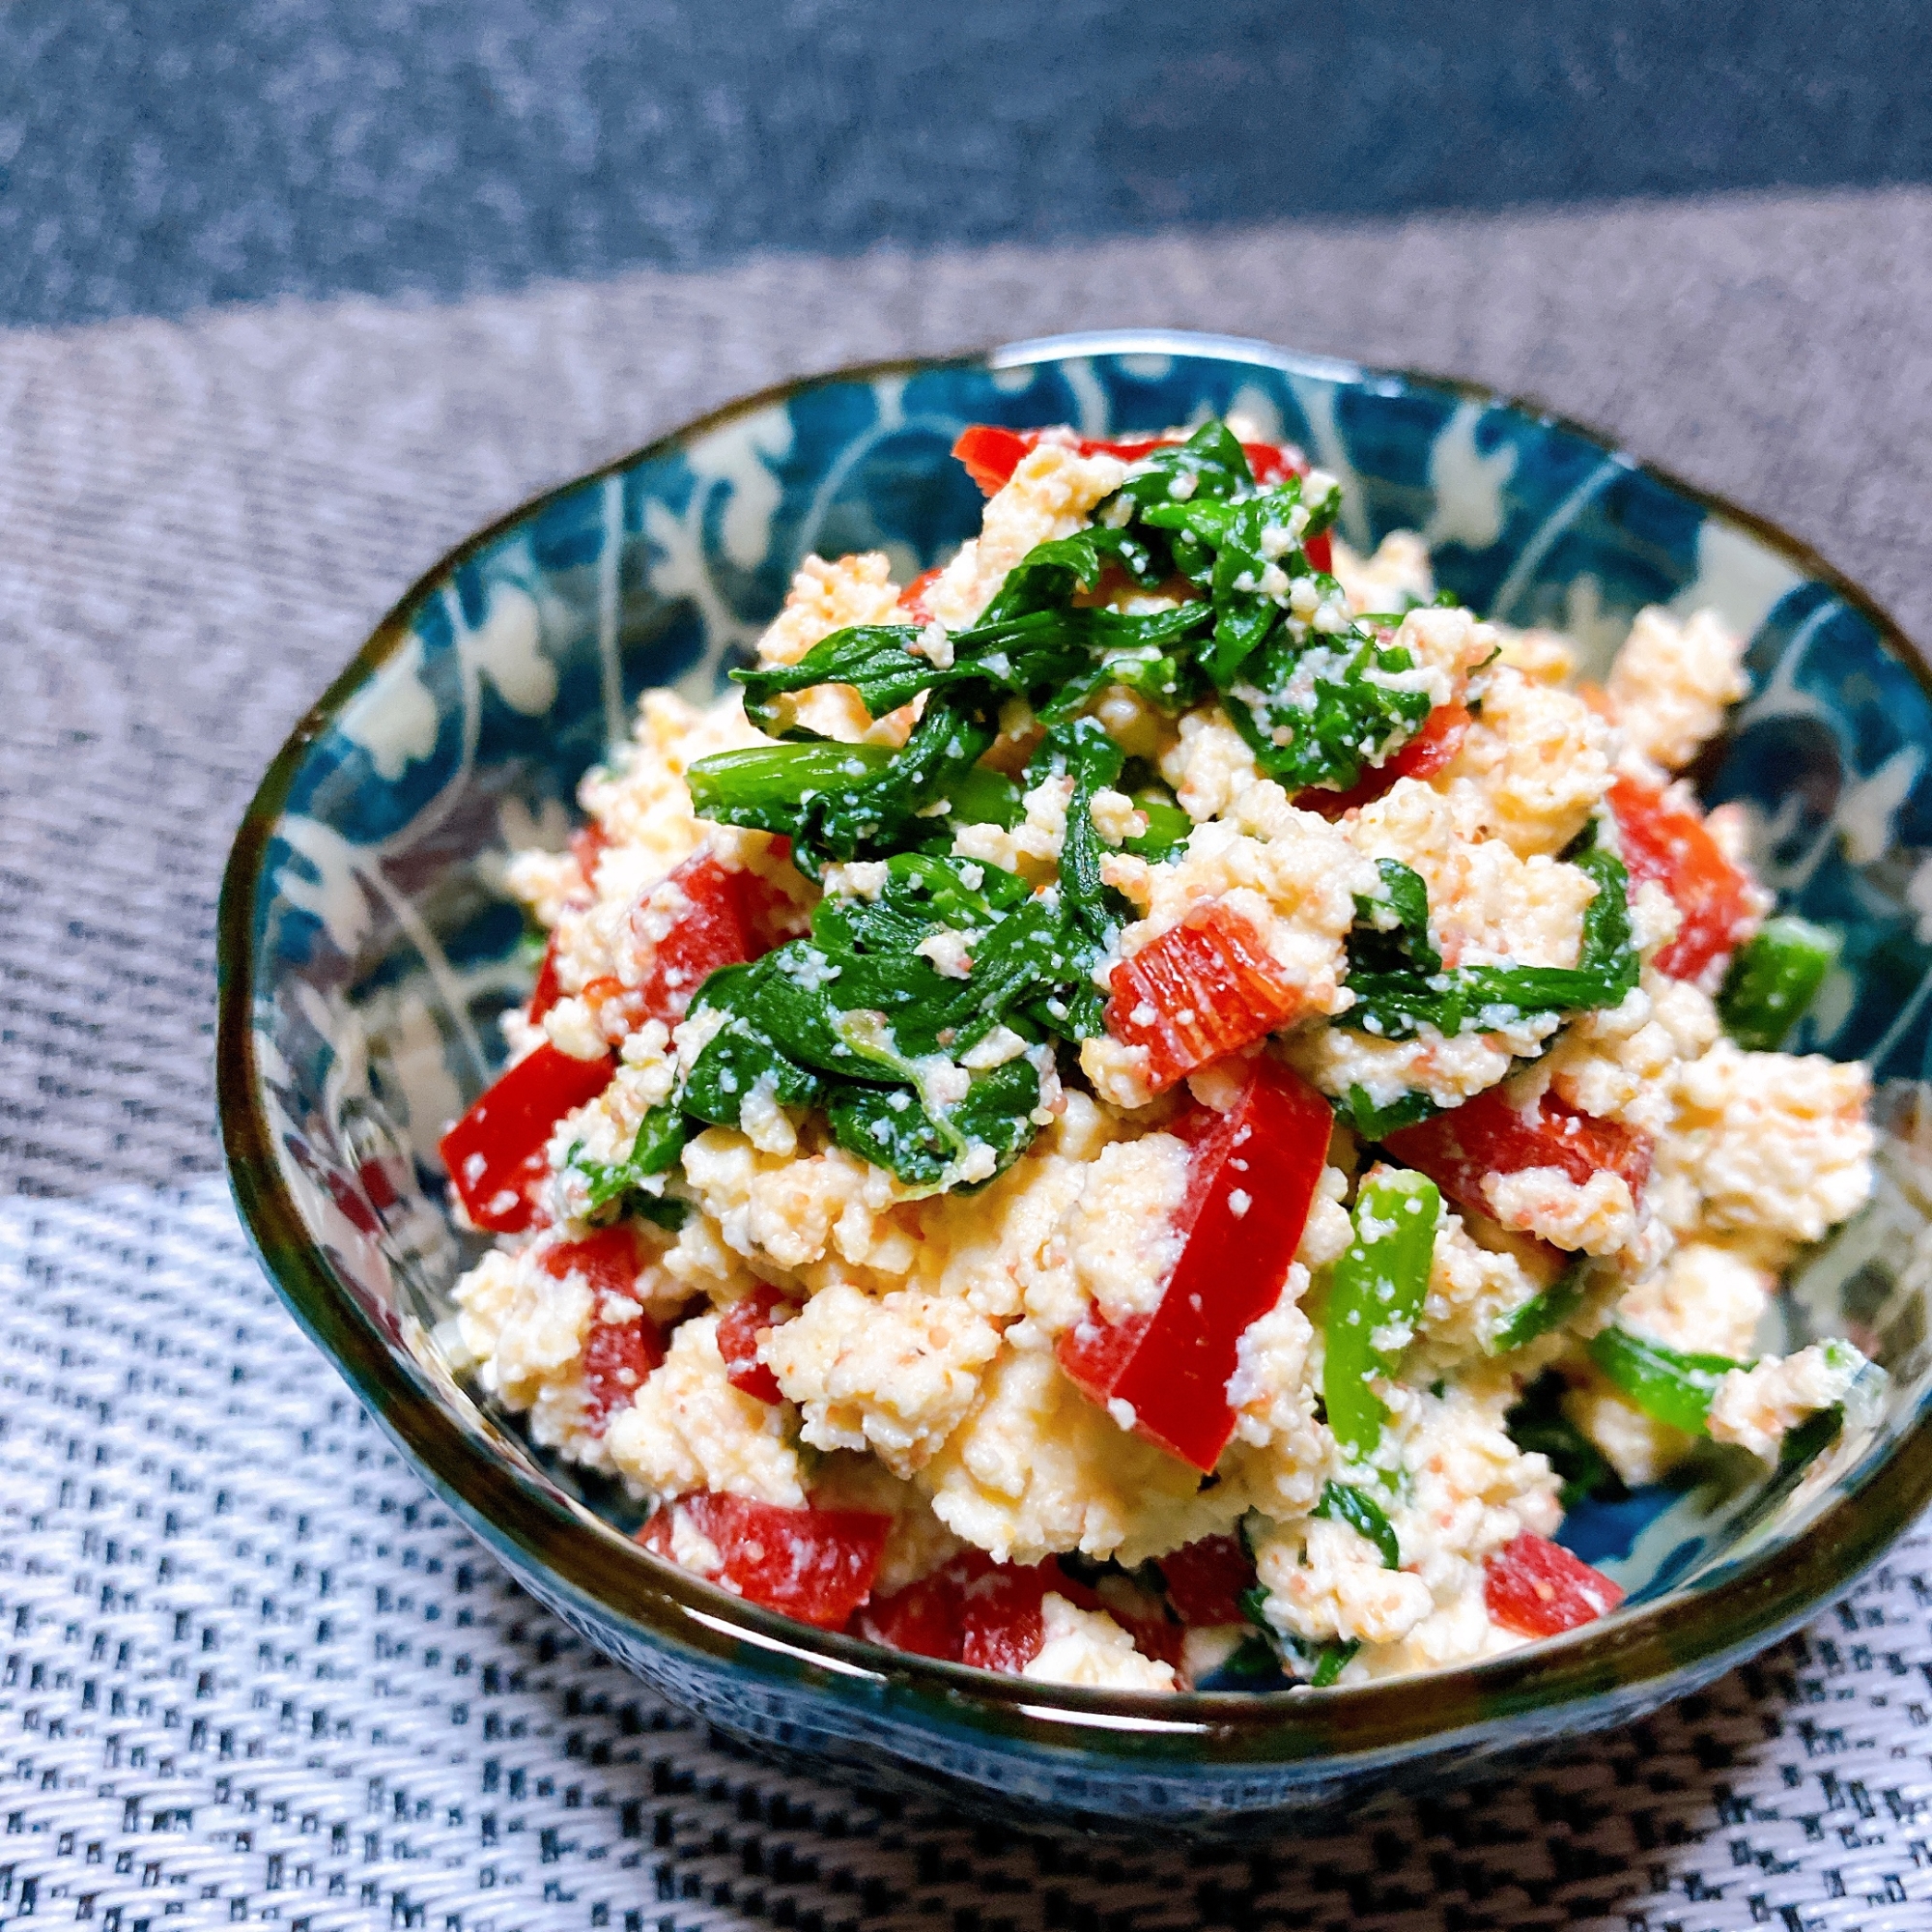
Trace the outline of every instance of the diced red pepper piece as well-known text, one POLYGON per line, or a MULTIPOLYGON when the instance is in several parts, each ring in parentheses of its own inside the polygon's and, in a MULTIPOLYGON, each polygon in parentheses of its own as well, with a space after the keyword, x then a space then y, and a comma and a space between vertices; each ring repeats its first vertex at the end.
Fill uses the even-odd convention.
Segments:
POLYGON ((1064 1575, 1057 1563, 1050 1560, 1027 1567, 1005 1565, 989 1568, 966 1584, 962 1593, 960 1662, 1004 1674, 1019 1674, 1044 1645, 1043 1599, 1049 1590, 1080 1603, 1082 1608, 1097 1607, 1097 1598, 1064 1575))
POLYGON ((546 945, 537 980, 532 990, 526 1015, 532 1023, 540 1022, 563 995, 556 963, 557 936, 554 930, 546 945))
POLYGON ((927 593, 943 574, 945 566, 934 566, 914 578, 900 593, 899 603, 919 623, 930 622, 932 614, 924 601, 927 593))
POLYGON ((632 992, 631 1008, 641 1016, 673 1025, 683 1017, 694 995, 714 971, 757 959, 776 946, 801 919, 790 898, 754 872, 727 867, 706 851, 684 862, 641 898, 632 914, 632 931, 645 953, 645 967, 632 992))
POLYGON ((1649 1178, 1653 1146, 1648 1136, 1624 1125, 1570 1107, 1547 1089, 1527 1110, 1512 1104, 1501 1086, 1484 1091, 1459 1107, 1390 1134, 1382 1144, 1397 1160, 1429 1176, 1459 1206, 1489 1217, 1495 1211, 1482 1190, 1485 1178, 1538 1168, 1557 1168, 1579 1186, 1606 1169, 1622 1177, 1636 1200, 1649 1178))
POLYGON ((1189 1191, 1179 1217, 1184 1245, 1155 1311, 1111 1325, 1094 1309, 1056 1343, 1059 1365, 1091 1400, 1105 1406, 1123 1402, 1132 1409, 1134 1431, 1203 1471, 1211 1471, 1236 1424, 1227 1397, 1242 1333, 1276 1304, 1302 1234, 1329 1147, 1333 1117, 1327 1102, 1283 1065, 1264 1057, 1255 1062, 1243 1095, 1226 1115, 1198 1105, 1170 1130, 1194 1141, 1189 1191))
POLYGON ((632 1294, 643 1265, 634 1230, 621 1224, 598 1230, 582 1239, 554 1243, 541 1251, 540 1265, 555 1279, 562 1280, 574 1273, 580 1275, 594 1293, 632 1294))
MULTIPOLYGON (((647 1314, 623 1321, 607 1321, 598 1311, 585 1339, 582 1358, 586 1387, 585 1420, 592 1433, 600 1435, 611 1414, 629 1404, 645 1379, 666 1359, 663 1334, 647 1314)), ((633 1230, 621 1225, 597 1231, 583 1239, 554 1244, 541 1252, 540 1265, 555 1279, 580 1275, 596 1296, 633 1294, 641 1269, 641 1259, 633 1230)))
POLYGON ((648 1315, 642 1314, 624 1323, 595 1321, 584 1342, 582 1358, 585 1386, 585 1422, 590 1435, 601 1435, 612 1414, 629 1406, 651 1374, 665 1361, 663 1334, 648 1315))
POLYGON ((728 1309, 720 1321, 716 1337, 718 1349, 726 1366, 726 1379, 739 1390, 766 1404, 779 1404, 783 1396, 773 1371, 758 1356, 758 1336, 796 1313, 796 1304, 773 1286, 761 1284, 728 1309))
POLYGON ((1597 1619, 1621 1605, 1625 1592, 1614 1581, 1551 1541, 1526 1531, 1487 1561, 1484 1599, 1492 1620, 1509 1630, 1533 1638, 1552 1635, 1597 1619))
POLYGON ((617 1069, 612 1055, 593 1061, 574 1059, 546 1040, 506 1071, 441 1138, 440 1153, 464 1209, 474 1226, 499 1233, 525 1232, 537 1220, 530 1186, 544 1176, 543 1148, 558 1119, 603 1093, 617 1069))
POLYGON ((873 1601, 859 1614, 858 1631, 866 1638, 912 1654, 956 1662, 960 1661, 964 1637, 964 1586, 993 1566, 990 1556, 970 1548, 932 1574, 886 1597, 873 1601))
POLYGON ((983 1551, 969 1548, 924 1578, 868 1605, 858 1620, 860 1634, 901 1650, 1016 1675, 1043 1647, 1043 1598, 1049 1591, 1089 1611, 1104 1607, 1093 1589, 1065 1574, 1054 1558, 1029 1566, 994 1563, 983 1551))
POLYGON ((1106 1030, 1123 1044, 1148 1048, 1148 1078, 1153 1092, 1163 1091, 1187 1074, 1267 1035, 1293 1017, 1302 1008, 1302 993, 1271 956, 1262 934, 1248 918, 1215 898, 1193 905, 1179 923, 1113 969, 1106 1030))
POLYGON ((569 845, 586 887, 594 890, 597 863, 611 841, 609 834, 602 822, 593 820, 590 824, 578 829, 570 837, 569 845))
POLYGON ((1380 766, 1364 772, 1354 785, 1339 792, 1311 786, 1295 795, 1294 805, 1332 820, 1387 793, 1401 778, 1427 780, 1447 767, 1455 759, 1473 719, 1463 704, 1454 701, 1434 707, 1420 728, 1380 766))
POLYGON ((680 1497, 660 1507, 639 1539, 656 1553, 668 1558, 671 1552, 671 1512, 677 1512, 718 1550, 722 1564, 719 1578, 751 1602, 821 1628, 841 1630, 867 1600, 892 1525, 891 1517, 865 1512, 785 1507, 732 1495, 704 1492, 680 1497))
POLYGON ((1245 1621, 1238 1598, 1256 1583, 1256 1569, 1235 1536, 1216 1536, 1201 1540, 1157 1559, 1170 1603, 1186 1628, 1213 1628, 1245 1621))
POLYGON ((1694 808, 1625 776, 1612 781, 1608 795, 1617 825, 1621 852, 1634 886, 1648 880, 1660 884, 1683 916, 1679 933, 1655 959, 1660 972, 1683 980, 1700 980, 1715 961, 1728 955, 1749 931, 1757 912, 1750 879, 1727 859, 1694 808))
MULTIPOLYGON (((971 425, 961 433, 952 451, 986 495, 993 495, 1009 481, 1020 462, 1048 433, 1040 429, 1016 431, 993 425, 971 425)), ((1243 443, 1242 448, 1256 484, 1266 486, 1280 483, 1291 475, 1306 474, 1308 466, 1301 452, 1292 444, 1243 443)), ((1071 445, 1082 457, 1105 453, 1129 463, 1167 443, 1185 439, 1145 437, 1117 440, 1076 439, 1071 445)), ((1326 543, 1326 536, 1311 541, 1310 555, 1313 563, 1313 541, 1326 543)), ((1330 566, 1325 558, 1315 567, 1325 570, 1330 566)))

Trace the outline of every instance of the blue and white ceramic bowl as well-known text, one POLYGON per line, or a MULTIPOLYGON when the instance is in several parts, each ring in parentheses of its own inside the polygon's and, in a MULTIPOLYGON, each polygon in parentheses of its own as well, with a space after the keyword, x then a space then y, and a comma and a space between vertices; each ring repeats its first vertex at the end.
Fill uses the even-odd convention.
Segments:
POLYGON ((1932 1109, 1920 1099, 1932 1031, 1932 700, 1917 653, 1867 599, 1800 545, 1538 411, 1467 386, 1296 356, 1255 342, 1139 332, 1018 344, 983 356, 878 366, 805 382, 737 404, 520 510, 460 548, 408 594, 275 759, 236 840, 220 912, 219 1094, 234 1191, 265 1266, 302 1323, 434 1486, 531 1591, 621 1662, 733 1735, 847 1771, 1068 1822, 1234 1831, 1389 1783, 1435 1779, 1634 1715, 1709 1679, 1841 1593, 1932 1496, 1926 1293, 1932 1274, 1932 1109), (785 1621, 663 1564, 630 1541, 636 1509, 545 1461, 450 1377, 431 1338, 467 1254, 446 1214, 436 1141, 501 1059, 497 1015, 524 996, 530 971, 500 870, 510 850, 565 838, 580 773, 623 734, 639 692, 666 683, 705 699, 770 618, 804 554, 883 548, 903 577, 942 558, 978 525, 980 493, 947 452, 966 422, 1070 423, 1091 436, 1152 430, 1237 408, 1345 481, 1344 535, 1363 548, 1399 526, 1425 533, 1443 582, 1499 620, 1559 624, 1604 663, 1641 605, 1712 606, 1748 637, 1755 692, 1703 774, 1707 796, 1751 807, 1766 876, 1788 905, 1843 927, 1848 944, 1799 1045, 1875 1064, 1886 1138, 1878 1201, 1799 1271, 1781 1308, 1791 1341, 1848 1332, 1892 1374, 1887 1408, 1798 1475, 1743 1490, 1659 1491, 1572 1519, 1565 1536, 1631 1591, 1623 1612, 1554 1642, 1425 1679, 1320 1692, 1150 1695, 1053 1688, 894 1654, 785 1621))

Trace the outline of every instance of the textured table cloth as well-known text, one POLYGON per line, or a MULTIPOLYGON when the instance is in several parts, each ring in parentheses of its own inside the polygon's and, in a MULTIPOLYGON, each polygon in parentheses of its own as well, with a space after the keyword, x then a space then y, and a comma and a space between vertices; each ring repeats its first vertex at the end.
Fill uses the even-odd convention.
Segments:
POLYGON ((242 1246, 216 1167, 210 1071, 214 886, 239 810, 274 746, 410 579, 476 523, 733 392, 837 361, 1113 323, 1181 323, 1475 376, 1581 416, 1806 535, 1924 636, 1932 386, 1932 193, 1898 191, 950 253, 759 263, 704 276, 647 273, 449 306, 298 304, 0 337, 0 1922, 551 1927, 901 1924, 1037 1927, 1932 1927, 1932 1573, 1919 1539, 1804 1635, 1643 1725, 1589 1742, 1544 1773, 1248 1853, 1176 1853, 992 1833, 773 1771, 704 1737, 518 1592, 415 1481, 280 1309, 242 1246))

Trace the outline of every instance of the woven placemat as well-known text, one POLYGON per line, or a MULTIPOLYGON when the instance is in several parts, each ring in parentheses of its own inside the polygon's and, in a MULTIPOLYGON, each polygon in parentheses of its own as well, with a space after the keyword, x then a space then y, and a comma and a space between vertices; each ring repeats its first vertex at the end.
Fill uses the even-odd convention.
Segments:
POLYGON ((1932 192, 1336 229, 1288 228, 1047 250, 756 264, 709 277, 643 275, 440 309, 348 302, 0 336, 0 1922, 543 1927, 947 1922, 957 1927, 1680 1927, 1932 1926, 1931 1642, 1919 1543, 1811 1633, 1712 1690, 1525 1781, 1404 1807, 1260 1854, 1155 1854, 986 1833, 770 1771, 690 1727, 519 1593, 417 1485, 262 1285, 216 1182, 210 1078, 213 903, 220 860, 255 775, 383 609, 440 549, 514 501, 735 392, 838 361, 1105 323, 1176 322, 1464 373, 1544 396, 1792 524, 1925 631, 1932 617, 1920 558, 1932 496, 1919 457, 1932 429, 1932 192))

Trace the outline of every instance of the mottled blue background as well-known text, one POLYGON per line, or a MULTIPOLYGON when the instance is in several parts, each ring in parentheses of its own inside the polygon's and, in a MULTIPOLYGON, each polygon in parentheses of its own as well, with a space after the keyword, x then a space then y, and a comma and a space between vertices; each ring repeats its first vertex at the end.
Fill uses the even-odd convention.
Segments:
POLYGON ((1308 9, 1246 0, 1208 7, 1098 0, 935 6, 882 0, 0 0, 0 324, 54 324, 291 294, 462 294, 644 265, 709 266, 766 249, 835 253, 1281 219, 1932 179, 1932 9, 1924 1, 1472 0, 1463 7, 1369 0, 1308 9))

